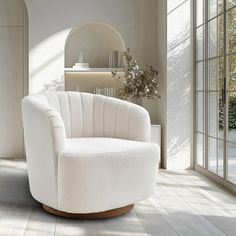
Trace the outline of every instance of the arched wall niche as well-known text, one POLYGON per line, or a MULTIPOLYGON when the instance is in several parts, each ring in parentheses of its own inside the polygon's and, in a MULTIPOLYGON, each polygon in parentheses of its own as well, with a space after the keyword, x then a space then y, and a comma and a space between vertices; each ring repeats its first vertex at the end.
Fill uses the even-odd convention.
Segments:
POLYGON ((73 66, 77 61, 78 63, 78 58, 81 52, 83 53, 83 61, 88 62, 91 68, 108 68, 109 62, 109 51, 117 50, 118 51, 125 51, 125 45, 122 37, 118 31, 113 27, 107 24, 99 22, 90 22, 85 24, 84 24, 77 27, 73 28, 67 38, 65 46, 65 67, 69 68, 73 66))

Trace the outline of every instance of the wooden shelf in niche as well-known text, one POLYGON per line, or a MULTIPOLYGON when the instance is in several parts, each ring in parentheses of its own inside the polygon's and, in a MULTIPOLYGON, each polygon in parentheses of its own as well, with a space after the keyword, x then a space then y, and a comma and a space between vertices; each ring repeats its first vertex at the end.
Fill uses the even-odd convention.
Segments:
POLYGON ((79 91, 83 92, 94 93, 94 89, 96 88, 100 89, 105 88, 115 88, 116 92, 116 96, 118 95, 121 88, 123 84, 123 80, 116 80, 118 79, 112 77, 111 71, 120 69, 122 72, 123 68, 90 68, 90 70, 84 71, 86 70, 81 70, 70 68, 65 68, 65 74, 66 78, 65 83, 65 87, 66 91, 79 91))
POLYGON ((66 68, 63 70, 66 72, 85 72, 83 73, 90 72, 106 72, 117 71, 122 72, 123 70, 123 68, 94 68, 82 69, 66 68))

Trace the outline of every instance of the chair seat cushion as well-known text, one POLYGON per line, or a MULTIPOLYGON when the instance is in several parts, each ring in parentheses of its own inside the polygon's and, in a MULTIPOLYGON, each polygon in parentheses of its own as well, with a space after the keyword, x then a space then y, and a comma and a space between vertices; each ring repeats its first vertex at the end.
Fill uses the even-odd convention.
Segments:
POLYGON ((112 138, 103 138, 97 137, 99 138, 77 138, 67 139, 66 144, 66 148, 63 153, 63 154, 67 155, 68 154, 81 153, 81 154, 85 153, 94 154, 105 154, 105 155, 110 153, 114 154, 129 151, 141 149, 147 147, 153 146, 153 144, 151 143, 135 141, 122 139, 112 138))
POLYGON ((58 161, 58 208, 63 211, 77 213, 87 213, 103 211, 120 207, 131 204, 148 197, 152 194, 155 182, 155 175, 158 169, 159 153, 159 148, 157 144, 112 138, 75 138, 73 139, 67 139, 65 150, 59 154, 58 161))

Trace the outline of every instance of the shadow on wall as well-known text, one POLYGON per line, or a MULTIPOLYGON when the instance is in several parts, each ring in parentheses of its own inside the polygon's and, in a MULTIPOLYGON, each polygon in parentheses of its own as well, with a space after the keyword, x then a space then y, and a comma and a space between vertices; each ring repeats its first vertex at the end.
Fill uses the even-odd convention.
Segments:
POLYGON ((182 32, 176 35, 168 45, 168 86, 167 90, 168 94, 167 103, 168 108, 167 115, 168 124, 167 139, 167 156, 170 160, 167 164, 170 169, 186 168, 190 167, 191 143, 192 114, 191 83, 191 49, 190 28, 189 24, 183 28, 182 32))
POLYGON ((43 91, 43 92, 56 91, 63 91, 65 90, 64 75, 62 75, 58 77, 53 80, 52 80, 48 83, 44 84, 43 91))

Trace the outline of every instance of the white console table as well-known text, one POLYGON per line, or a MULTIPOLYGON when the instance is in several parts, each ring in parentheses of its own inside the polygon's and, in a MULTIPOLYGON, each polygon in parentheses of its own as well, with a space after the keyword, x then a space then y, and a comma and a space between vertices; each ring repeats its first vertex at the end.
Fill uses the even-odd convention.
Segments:
POLYGON ((159 145, 160 149, 160 164, 161 162, 161 126, 156 124, 152 124, 151 127, 151 142, 156 143, 159 145))

